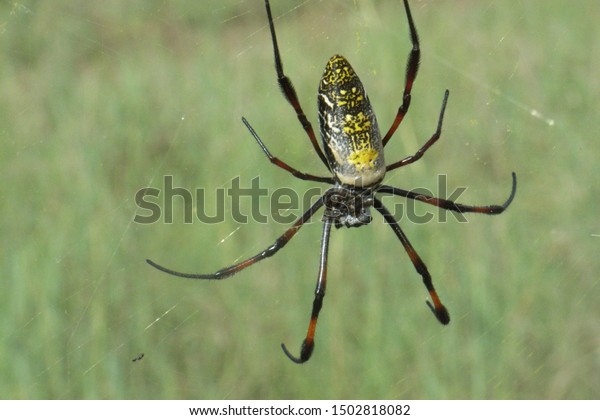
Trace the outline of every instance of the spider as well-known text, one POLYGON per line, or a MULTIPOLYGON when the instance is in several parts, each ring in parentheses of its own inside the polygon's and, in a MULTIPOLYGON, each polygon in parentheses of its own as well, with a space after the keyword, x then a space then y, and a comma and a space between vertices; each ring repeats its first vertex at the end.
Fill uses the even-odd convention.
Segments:
POLYGON ((232 276, 256 263, 274 255, 288 243, 305 223, 324 207, 318 276, 307 334, 301 346, 299 357, 292 355, 283 342, 281 347, 289 359, 298 364, 308 361, 314 349, 317 320, 322 307, 326 289, 328 252, 331 228, 358 227, 371 223, 371 207, 381 214, 401 243, 428 291, 431 301, 425 302, 442 325, 450 323, 450 315, 435 291, 429 271, 392 214, 377 197, 378 193, 391 194, 422 202, 459 213, 471 212, 493 215, 502 213, 511 204, 516 192, 516 174, 512 172, 512 189, 508 198, 503 205, 474 206, 462 204, 382 184, 386 172, 414 163, 440 138, 443 118, 449 94, 447 89, 444 94, 436 131, 416 153, 390 164, 384 162, 384 148, 406 115, 411 102, 411 90, 419 68, 420 54, 419 39, 407 0, 403 0, 412 46, 407 61, 403 97, 392 125, 382 138, 374 112, 361 81, 347 60, 341 55, 333 55, 327 63, 318 88, 318 110, 322 149, 319 145, 314 131, 301 106, 291 80, 285 75, 279 50, 269 0, 264 0, 272 42, 278 84, 284 96, 293 108, 317 155, 330 172, 330 176, 317 176, 297 170, 272 154, 246 119, 242 117, 243 122, 271 163, 303 180, 323 182, 332 185, 271 245, 253 257, 210 274, 188 274, 168 269, 148 259, 150 265, 168 274, 184 278, 220 280, 232 276))

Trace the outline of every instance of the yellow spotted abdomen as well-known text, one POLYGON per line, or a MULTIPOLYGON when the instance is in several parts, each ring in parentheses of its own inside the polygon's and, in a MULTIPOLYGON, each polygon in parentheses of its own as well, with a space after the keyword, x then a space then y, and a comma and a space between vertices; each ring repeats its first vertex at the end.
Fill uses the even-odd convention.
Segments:
POLYGON ((334 55, 327 63, 319 85, 318 102, 320 131, 326 155, 332 170, 339 181, 344 184, 359 187, 366 187, 379 183, 385 175, 385 165, 383 147, 376 117, 362 83, 347 60, 342 55, 334 55))

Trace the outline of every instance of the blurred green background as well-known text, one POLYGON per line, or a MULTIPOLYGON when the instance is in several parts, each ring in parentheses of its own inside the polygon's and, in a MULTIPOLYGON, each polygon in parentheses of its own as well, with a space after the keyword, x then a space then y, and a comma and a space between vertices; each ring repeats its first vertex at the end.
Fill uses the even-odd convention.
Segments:
MULTIPOLYGON (((311 361, 300 367, 288 361, 278 345, 283 341, 296 353, 307 328, 317 270, 321 227, 319 214, 281 253, 224 282, 202 282, 169 277, 145 264, 145 257, 183 271, 207 273, 250 256, 265 248, 287 227, 276 222, 236 224, 227 205, 224 224, 184 224, 180 200, 172 223, 136 224, 135 191, 148 186, 161 189, 164 175, 173 175, 175 186, 206 189, 207 206, 214 206, 214 191, 239 176, 244 187, 257 175, 265 188, 289 187, 301 193, 316 184, 297 180, 269 163, 239 119, 246 116, 274 154, 296 167, 319 175, 326 173, 276 83, 264 6, 261 0, 59 2, 9 1, 0 2, 0 210, 0 397, 5 398, 231 399, 324 398, 347 399, 600 398, 600 319, 598 185, 597 107, 600 103, 600 28, 592 17, 600 14, 598 1, 412 1, 412 11, 421 37, 423 54, 410 112, 386 150, 388 162, 413 153, 434 131, 444 89, 451 91, 442 138, 418 163, 389 174, 385 183, 409 189, 422 186, 436 192, 438 174, 448 174, 448 189, 469 186, 459 201, 474 204, 503 203, 510 190, 510 171, 518 173, 518 195, 507 212, 497 217, 473 215, 466 222, 416 224, 403 218, 403 228, 428 266, 440 295, 452 314, 452 324, 442 328, 425 306, 426 290, 395 236, 377 214, 371 227, 332 232, 328 288, 311 361)), ((286 71, 294 82, 305 111, 316 127, 316 88, 326 61, 334 53, 344 54, 364 81, 384 132, 392 121, 401 98, 406 58, 410 44, 401 1, 274 0, 272 5, 286 71)), ((390 207, 403 199, 385 199, 390 207)))

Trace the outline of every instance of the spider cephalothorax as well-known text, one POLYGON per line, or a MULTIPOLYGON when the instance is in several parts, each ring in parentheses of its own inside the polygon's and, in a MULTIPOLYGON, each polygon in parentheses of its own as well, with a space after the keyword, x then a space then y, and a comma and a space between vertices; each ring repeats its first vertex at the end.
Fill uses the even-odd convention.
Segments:
POLYGON ((339 185, 331 188, 324 194, 324 209, 323 221, 332 220, 336 228, 347 227, 359 227, 370 223, 372 219, 370 208, 374 205, 373 193, 371 189, 358 189, 339 185))

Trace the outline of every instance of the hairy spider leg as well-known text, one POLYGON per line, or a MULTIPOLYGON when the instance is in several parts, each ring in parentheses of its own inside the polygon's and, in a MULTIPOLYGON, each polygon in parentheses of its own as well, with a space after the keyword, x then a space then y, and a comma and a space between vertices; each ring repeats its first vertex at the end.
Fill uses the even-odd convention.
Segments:
POLYGON ((501 214, 511 203, 515 197, 517 186, 517 181, 516 174, 512 171, 512 186, 510 195, 502 205, 492 205, 480 206, 466 205, 454 202, 450 200, 443 199, 412 191, 410 191, 387 185, 382 186, 376 191, 379 193, 387 193, 419 201, 445 209, 460 213, 476 213, 492 215, 501 214))
POLYGON ((433 304, 427 301, 427 304, 441 324, 447 325, 450 321, 450 317, 448 311, 441 302, 433 285, 431 276, 425 264, 421 258, 417 253, 393 216, 385 206, 381 202, 378 198, 374 198, 374 207, 381 213, 385 220, 392 229, 402 244, 417 272, 420 274, 432 300, 433 304))
POLYGON ((318 277, 310 320, 306 337, 301 345, 300 357, 296 357, 291 354, 283 343, 281 345, 282 349, 289 359, 296 363, 300 364, 309 360, 314 348, 314 339, 318 317, 322 306, 326 290, 327 274, 327 264, 329 243, 332 220, 324 220, 321 244, 321 248, 319 268, 319 272, 318 277))
POLYGON ((411 102, 411 92, 414 81, 417 75, 420 62, 420 50, 418 34, 413 20, 407 0, 404 0, 404 4, 409 26, 410 35, 413 47, 408 56, 405 77, 405 85, 403 95, 402 103, 399 108, 396 116, 390 128, 382 140, 382 143, 384 147, 391 138, 407 113, 411 102))
POLYGON ((329 163, 319 145, 314 131, 310 122, 306 116, 301 106, 295 89, 290 79, 284 74, 283 67, 278 45, 271 11, 269 1, 265 0, 265 4, 267 12, 270 31, 273 45, 275 66, 277 74, 277 80, 281 90, 287 100, 295 110, 297 117, 310 140, 314 149, 325 166, 330 169, 329 163))
POLYGON ((266 258, 270 257, 285 246, 294 236, 298 231, 314 214, 318 210, 322 207, 324 201, 322 195, 308 210, 269 247, 252 257, 239 263, 222 269, 212 274, 192 274, 179 272, 162 266, 148 259, 145 261, 150 265, 168 274, 184 278, 199 279, 205 279, 220 280, 232 276, 242 270, 266 258))
POLYGON ((305 180, 321 182, 332 184, 334 184, 335 180, 333 177, 325 177, 317 176, 300 171, 292 167, 280 159, 272 155, 268 149, 248 121, 242 116, 242 120, 265 154, 270 161, 270 162, 292 174, 294 176, 300 179, 305 180))
POLYGON ((386 171, 390 171, 398 168, 415 162, 420 159, 431 146, 440 138, 442 129, 443 119, 447 102, 449 96, 449 92, 447 89, 444 96, 440 113, 438 120, 437 128, 435 132, 431 137, 414 155, 406 157, 399 161, 392 164, 386 166, 386 171))

